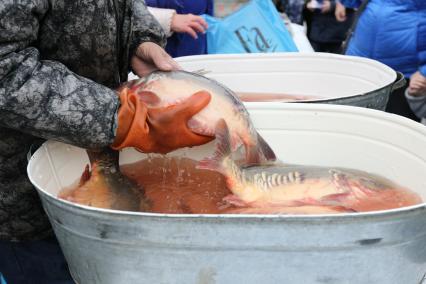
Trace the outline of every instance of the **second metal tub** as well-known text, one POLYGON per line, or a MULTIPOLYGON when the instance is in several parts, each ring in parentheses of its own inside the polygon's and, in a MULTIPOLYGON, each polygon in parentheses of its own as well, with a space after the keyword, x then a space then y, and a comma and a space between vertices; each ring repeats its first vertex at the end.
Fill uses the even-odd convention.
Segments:
POLYGON ((390 93, 404 85, 405 81, 402 74, 377 61, 365 58, 324 53, 270 53, 266 54, 201 55, 176 58, 180 65, 186 70, 203 70, 207 72, 206 76, 216 79, 237 93, 280 94, 287 94, 291 97, 297 95, 318 97, 305 102, 356 106, 384 110, 386 106, 390 93))

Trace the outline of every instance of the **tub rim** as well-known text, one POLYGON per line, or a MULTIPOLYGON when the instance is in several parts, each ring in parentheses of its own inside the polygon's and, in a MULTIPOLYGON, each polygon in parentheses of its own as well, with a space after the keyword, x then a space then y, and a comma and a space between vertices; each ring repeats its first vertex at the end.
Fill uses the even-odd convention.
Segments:
MULTIPOLYGON (((291 59, 298 58, 304 58, 318 60, 328 59, 337 60, 343 60, 348 63, 352 63, 369 65, 381 70, 381 71, 392 75, 393 79, 382 86, 367 92, 344 96, 328 98, 305 100, 302 102, 309 103, 330 103, 347 99, 353 99, 359 97, 363 97, 374 94, 390 87, 389 93, 404 86, 405 80, 404 75, 400 72, 394 70, 390 67, 376 60, 364 57, 350 55, 334 54, 321 52, 309 53, 299 53, 277 52, 275 53, 262 53, 240 54, 219 54, 197 55, 177 57, 176 60, 179 63, 192 63, 205 60, 208 61, 233 59, 252 60, 257 60, 279 58, 287 58, 291 59)), ((197 72, 201 72, 204 74, 209 74, 210 70, 191 70, 197 72)), ((225 74, 230 72, 222 72, 225 74)))

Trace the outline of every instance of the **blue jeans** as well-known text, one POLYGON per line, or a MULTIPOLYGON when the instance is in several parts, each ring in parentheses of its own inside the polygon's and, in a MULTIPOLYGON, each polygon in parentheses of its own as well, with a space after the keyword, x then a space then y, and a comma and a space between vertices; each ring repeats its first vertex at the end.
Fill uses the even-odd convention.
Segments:
POLYGON ((69 272, 66 262, 58 243, 55 237, 51 237, 40 241, 15 242, 0 241, 0 272, 3 276, 7 284, 74 284, 69 272))

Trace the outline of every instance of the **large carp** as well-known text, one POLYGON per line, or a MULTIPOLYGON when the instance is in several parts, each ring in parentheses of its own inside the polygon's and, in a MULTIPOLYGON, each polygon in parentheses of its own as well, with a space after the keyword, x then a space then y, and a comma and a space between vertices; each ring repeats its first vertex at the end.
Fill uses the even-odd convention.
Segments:
MULTIPOLYGON (((128 88, 139 95, 140 99, 150 108, 166 107, 181 102, 197 92, 206 91, 212 95, 210 104, 189 120, 188 125, 194 132, 204 135, 215 135, 216 124, 220 121, 225 121, 232 132, 230 142, 233 150, 237 150, 242 143, 245 147, 245 158, 241 163, 247 165, 261 165, 268 161, 275 160, 275 155, 272 150, 254 128, 248 113, 240 99, 229 89, 215 81, 194 73, 182 71, 163 72, 155 71, 147 76, 124 84, 121 88, 128 88)), ((71 191, 64 191, 59 197, 81 204, 103 208, 132 211, 150 211, 150 203, 146 198, 143 191, 137 188, 136 184, 121 173, 118 163, 118 153, 110 149, 105 149, 100 152, 94 152, 88 151, 89 158, 91 163, 91 171, 87 166, 82 176, 79 185, 71 191)))
POLYGON ((349 212, 357 212, 389 209, 413 205, 420 203, 421 199, 417 194, 399 186, 391 181, 384 178, 356 170, 315 166, 295 165, 290 165, 279 163, 246 167, 237 164, 233 159, 230 144, 230 133, 224 120, 218 122, 216 133, 216 150, 213 156, 201 160, 197 168, 217 171, 225 175, 227 187, 233 194, 225 198, 228 203, 237 207, 228 213, 239 213, 278 214, 282 213, 305 214, 349 212))
POLYGON ((267 161, 275 160, 275 155, 272 150, 255 129, 250 119, 248 112, 241 101, 236 94, 226 87, 216 81, 197 74, 183 71, 173 71, 169 72, 156 71, 146 76, 130 83, 126 86, 140 95, 140 97, 150 108, 165 107, 179 103, 188 98, 193 94, 202 91, 208 91, 212 96, 211 100, 208 106, 192 117, 188 123, 189 128, 197 134, 214 136, 217 122, 222 119, 225 121, 231 134, 230 139, 231 147, 234 152, 242 143, 245 148, 245 157, 244 164, 260 164, 267 161))

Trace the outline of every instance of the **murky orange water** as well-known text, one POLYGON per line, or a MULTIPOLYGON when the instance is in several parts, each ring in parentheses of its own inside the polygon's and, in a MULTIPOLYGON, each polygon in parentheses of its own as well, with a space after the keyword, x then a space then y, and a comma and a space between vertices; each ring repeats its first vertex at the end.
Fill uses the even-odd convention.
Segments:
POLYGON ((212 171, 196 169, 196 161, 186 158, 150 158, 133 164, 122 166, 121 170, 127 176, 138 184, 144 187, 146 197, 152 206, 151 211, 161 213, 220 213, 223 205, 222 199, 230 193, 225 184, 225 179, 221 174, 212 171))
MULTIPOLYGON (((239 207, 227 204, 223 199, 232 194, 227 188, 224 176, 216 172, 196 169, 197 162, 187 158, 168 158, 159 157, 146 159, 132 164, 121 166, 122 173, 136 183, 136 187, 141 193, 144 191, 145 200, 149 203, 149 212, 164 213, 178 213, 211 214, 223 213, 250 214, 327 214, 347 212, 359 212, 383 210, 414 205, 422 202, 421 198, 413 192, 397 186, 384 189, 379 189, 372 194, 364 195, 359 193, 344 199, 339 197, 326 204, 306 204, 298 206, 278 206, 280 205, 257 207, 239 207)), ((83 186, 77 187, 72 190, 68 189, 59 196, 77 203, 95 206, 99 204, 124 204, 129 203, 129 209, 131 201, 128 195, 122 197, 117 189, 109 190, 115 194, 108 194, 103 182, 103 194, 99 194, 98 184, 97 180, 104 180, 96 176, 96 181, 88 183, 83 186), (97 198, 103 201, 98 203, 97 198), (116 200, 122 198, 127 200, 116 200), (81 196, 85 198, 75 198, 81 196)), ((142 195, 136 194, 136 198, 142 195)), ((304 188, 302 183, 299 187, 304 188)))

